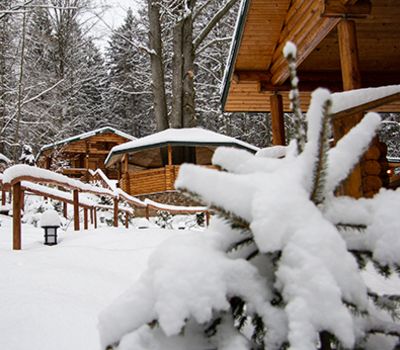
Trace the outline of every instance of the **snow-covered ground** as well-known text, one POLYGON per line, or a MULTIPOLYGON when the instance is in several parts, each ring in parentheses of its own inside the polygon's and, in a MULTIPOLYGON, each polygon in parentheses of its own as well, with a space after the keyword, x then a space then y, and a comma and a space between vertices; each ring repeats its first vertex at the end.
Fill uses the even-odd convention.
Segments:
POLYGON ((128 230, 124 228, 103 228, 95 230, 62 233, 57 246, 49 247, 43 245, 43 229, 23 224, 22 233, 23 251, 12 251, 12 222, 10 217, 0 214, 0 348, 10 350, 55 350, 72 349, 77 350, 100 349, 97 327, 99 312, 133 284, 145 267, 149 256, 155 247, 169 237, 180 235, 187 235, 189 231, 179 231, 160 229, 128 230))

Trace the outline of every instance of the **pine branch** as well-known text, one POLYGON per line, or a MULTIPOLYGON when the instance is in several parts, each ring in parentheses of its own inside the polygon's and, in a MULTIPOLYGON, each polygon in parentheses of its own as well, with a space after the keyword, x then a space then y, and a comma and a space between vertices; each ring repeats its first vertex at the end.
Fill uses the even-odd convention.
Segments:
POLYGON ((304 148, 306 141, 306 125, 304 116, 301 109, 299 89, 298 88, 298 84, 299 80, 297 76, 296 61, 297 58, 295 46, 293 43, 289 42, 285 44, 284 55, 288 62, 290 75, 291 89, 289 96, 291 107, 295 116, 294 121, 294 126, 296 131, 295 138, 297 142, 297 148, 299 154, 304 150, 304 148), (294 49, 289 49, 291 47, 294 49))
POLYGON ((367 228, 367 226, 363 224, 351 224, 339 223, 335 225, 337 229, 339 232, 352 231, 357 231, 361 233, 363 233, 367 228))
POLYGON ((249 245, 254 243, 254 240, 252 236, 250 236, 233 243, 227 248, 226 252, 228 253, 239 249, 245 246, 249 246, 249 245))
POLYGON ((379 295, 373 291, 369 290, 368 295, 377 307, 386 311, 390 314, 393 320, 400 319, 400 312, 399 308, 400 304, 400 296, 398 295, 379 295))
POLYGON ((245 313, 246 308, 245 307, 245 302, 239 297, 235 296, 230 299, 229 302, 231 306, 231 310, 233 319, 237 322, 237 327, 239 331, 242 330, 246 323, 248 318, 246 314, 245 313))
POLYGON ((264 344, 264 338, 266 333, 266 329, 263 321, 261 317, 257 314, 255 314, 252 318, 252 323, 254 327, 254 330, 252 336, 252 341, 258 345, 262 348, 263 348, 264 344))
MULTIPOLYGON (((230 224, 232 228, 240 231, 244 234, 252 235, 249 222, 233 213, 213 204, 209 204, 211 205, 207 205, 211 211, 214 211, 220 217, 226 220, 230 224)), ((200 195, 182 188, 181 192, 186 196, 196 201, 203 205, 206 205, 200 195)))
POLYGON ((330 115, 329 111, 332 103, 330 99, 324 102, 322 107, 322 111, 323 115, 321 123, 321 128, 318 141, 318 153, 317 160, 314 166, 313 173, 313 188, 311 194, 311 200, 317 205, 323 203, 325 199, 326 193, 326 189, 328 162, 328 153, 330 148, 329 141, 330 134, 331 130, 330 119, 330 115))

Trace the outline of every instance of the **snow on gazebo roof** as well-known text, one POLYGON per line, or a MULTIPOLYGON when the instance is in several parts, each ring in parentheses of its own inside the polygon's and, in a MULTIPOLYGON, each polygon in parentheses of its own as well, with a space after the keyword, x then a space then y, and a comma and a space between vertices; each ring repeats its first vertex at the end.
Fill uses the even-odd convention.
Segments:
POLYGON ((3 162, 8 164, 11 163, 11 160, 1 153, 0 154, 0 162, 3 162))
POLYGON ((77 135, 58 141, 54 143, 45 145, 40 149, 39 154, 39 156, 42 151, 52 148, 56 146, 62 145, 76 141, 84 140, 85 139, 90 137, 108 132, 110 132, 127 139, 129 140, 133 140, 137 139, 133 136, 112 127, 108 126, 91 131, 87 132, 77 135))
POLYGON ((162 147, 167 145, 184 146, 212 146, 210 147, 227 146, 236 147, 248 150, 252 152, 257 152, 259 148, 244 141, 208 130, 200 128, 190 128, 176 129, 170 128, 154 134, 113 147, 105 160, 106 165, 110 162, 118 155, 131 152, 136 152, 147 149, 162 147))

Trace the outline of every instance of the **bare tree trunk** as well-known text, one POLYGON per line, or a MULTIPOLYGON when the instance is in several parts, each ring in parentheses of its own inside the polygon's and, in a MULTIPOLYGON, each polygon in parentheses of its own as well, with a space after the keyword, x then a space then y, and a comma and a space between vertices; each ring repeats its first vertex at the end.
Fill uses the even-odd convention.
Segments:
POLYGON ((183 57, 182 46, 183 42, 182 38, 183 30, 183 22, 184 21, 180 20, 173 29, 173 47, 172 68, 173 72, 172 81, 172 105, 170 121, 171 121, 171 127, 176 128, 182 128, 183 124, 183 108, 182 93, 183 71, 182 69, 183 65, 183 57))
POLYGON ((21 45, 20 62, 20 67, 18 86, 17 107, 16 122, 16 126, 14 138, 14 150, 13 154, 14 158, 14 162, 18 160, 18 155, 19 147, 17 147, 20 142, 20 138, 19 134, 20 124, 22 113, 22 102, 23 84, 25 52, 25 48, 26 26, 26 13, 24 10, 23 14, 22 31, 21 45))
POLYGON ((164 67, 162 53, 162 42, 161 35, 160 14, 158 0, 148 0, 149 32, 149 40, 151 56, 151 66, 152 82, 154 101, 154 111, 156 119, 157 131, 159 131, 169 128, 166 98, 164 78, 164 67))
POLYGON ((193 35, 193 10, 195 6, 196 0, 189 0, 188 4, 190 11, 185 17, 183 28, 183 87, 182 96, 183 94, 183 127, 192 127, 196 126, 195 105, 194 76, 194 58, 193 35))

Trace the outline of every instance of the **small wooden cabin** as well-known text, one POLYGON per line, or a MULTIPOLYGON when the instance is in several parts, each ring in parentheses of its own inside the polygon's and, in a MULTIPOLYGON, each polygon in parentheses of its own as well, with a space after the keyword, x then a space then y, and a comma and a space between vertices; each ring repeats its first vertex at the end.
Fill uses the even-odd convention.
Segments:
POLYGON ((113 148, 106 159, 105 164, 107 169, 117 165, 120 170, 119 186, 127 193, 137 196, 174 190, 174 183, 182 163, 191 163, 206 166, 211 166, 211 159, 216 148, 220 146, 234 147, 244 149, 255 153, 259 148, 240 140, 200 128, 187 128, 185 129, 168 129, 127 143, 113 148))
MULTIPOLYGON (((388 0, 242 0, 242 1, 222 90, 222 102, 223 110, 229 112, 271 112, 271 120, 274 145, 285 144, 284 112, 290 112, 288 93, 290 89, 288 65, 282 54, 283 48, 287 41, 291 41, 297 45, 297 68, 300 81, 299 86, 303 110, 307 110, 311 92, 318 87, 324 87, 336 92, 372 87, 395 85, 400 84, 400 7, 398 1, 388 0)), ((378 111, 393 112, 400 112, 400 94, 396 93, 344 112, 333 121, 335 141, 339 139, 359 121, 365 111, 373 109, 378 111)), ((363 171, 357 168, 345 193, 358 197, 377 192, 363 189, 362 182, 363 171)), ((380 171, 385 174, 387 170, 383 166, 380 171)))
POLYGON ((71 137, 42 147, 37 157, 37 165, 43 168, 55 170, 61 169, 62 174, 72 177, 87 180, 89 169, 95 170, 99 168, 103 170, 109 179, 118 179, 117 169, 114 167, 105 168, 104 162, 108 154, 113 147, 136 139, 132 136, 111 127, 104 127, 99 129, 71 137))

